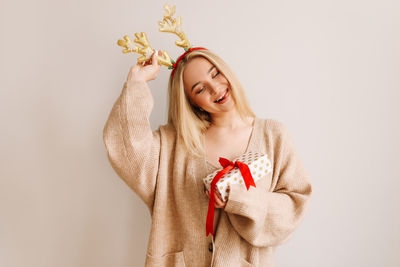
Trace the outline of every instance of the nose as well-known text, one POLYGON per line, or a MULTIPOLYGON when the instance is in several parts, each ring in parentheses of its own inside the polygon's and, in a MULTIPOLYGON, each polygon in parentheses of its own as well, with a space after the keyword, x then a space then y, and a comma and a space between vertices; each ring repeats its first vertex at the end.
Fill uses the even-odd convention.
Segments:
POLYGON ((212 86, 210 86, 210 94, 214 95, 218 93, 218 91, 216 87, 212 86))
POLYGON ((210 94, 215 95, 221 92, 223 89, 221 85, 215 82, 211 82, 209 86, 210 92, 210 94))

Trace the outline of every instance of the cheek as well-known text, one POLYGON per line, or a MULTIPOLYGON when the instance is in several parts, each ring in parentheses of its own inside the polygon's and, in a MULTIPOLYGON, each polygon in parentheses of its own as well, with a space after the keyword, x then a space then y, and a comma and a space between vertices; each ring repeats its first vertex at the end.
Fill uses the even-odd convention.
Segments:
POLYGON ((200 103, 200 98, 194 94, 192 95, 191 95, 187 97, 189 101, 190 104, 193 105, 198 106, 200 103))
POLYGON ((207 97, 203 96, 199 96, 196 100, 196 103, 200 106, 202 106, 209 105, 209 101, 207 97))
POLYGON ((221 82, 225 83, 229 83, 225 76, 221 75, 220 80, 221 82))

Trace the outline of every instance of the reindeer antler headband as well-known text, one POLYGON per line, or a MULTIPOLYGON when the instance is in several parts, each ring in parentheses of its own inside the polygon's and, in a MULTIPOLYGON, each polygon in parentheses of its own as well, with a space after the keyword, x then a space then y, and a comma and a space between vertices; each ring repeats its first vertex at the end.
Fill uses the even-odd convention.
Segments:
MULTIPOLYGON (((159 31, 172 33, 177 35, 181 39, 175 41, 175 44, 180 47, 184 48, 185 52, 175 62, 166 51, 162 51, 162 56, 157 55, 157 59, 160 64, 165 66, 172 70, 172 76, 173 76, 177 65, 186 55, 192 51, 201 49, 206 50, 206 48, 200 47, 192 47, 190 44, 186 35, 181 28, 181 18, 179 15, 176 19, 172 17, 175 12, 175 5, 171 8, 167 3, 164 7, 166 12, 164 15, 163 20, 158 22, 160 26, 159 31)), ((142 47, 135 45, 131 48, 132 42, 129 36, 125 35, 123 40, 119 39, 117 44, 125 48, 122 52, 125 53, 137 53, 141 55, 137 60, 139 63, 144 62, 150 60, 151 56, 155 51, 150 45, 146 35, 144 32, 139 33, 135 33, 136 38, 133 42, 140 44, 142 47)))

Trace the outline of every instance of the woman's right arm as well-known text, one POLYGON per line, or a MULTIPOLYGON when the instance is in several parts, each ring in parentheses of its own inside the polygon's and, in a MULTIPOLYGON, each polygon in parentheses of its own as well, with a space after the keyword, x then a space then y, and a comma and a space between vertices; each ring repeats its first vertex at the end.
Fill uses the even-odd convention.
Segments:
POLYGON ((105 144, 109 160, 113 168, 126 184, 135 191, 148 207, 151 213, 153 208, 155 191, 159 162, 160 148, 160 133, 159 129, 153 132, 150 126, 149 118, 154 105, 154 101, 149 88, 147 82, 155 78, 159 70, 159 66, 153 55, 153 64, 148 63, 143 66, 138 64, 131 68, 127 80, 124 85, 120 95, 114 104, 103 130, 103 140, 105 144))

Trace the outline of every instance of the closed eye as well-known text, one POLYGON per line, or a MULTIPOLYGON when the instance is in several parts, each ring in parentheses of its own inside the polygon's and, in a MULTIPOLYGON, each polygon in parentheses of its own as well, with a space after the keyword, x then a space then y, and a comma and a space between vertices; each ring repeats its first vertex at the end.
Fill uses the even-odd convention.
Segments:
POLYGON ((197 94, 201 93, 204 89, 206 87, 203 86, 200 90, 195 93, 197 94))
MULTIPOLYGON (((201 93, 204 89, 206 87, 203 86, 200 90, 195 93, 197 94, 201 93)), ((211 77, 213 78, 217 77, 220 73, 218 70, 215 75, 211 77)))

